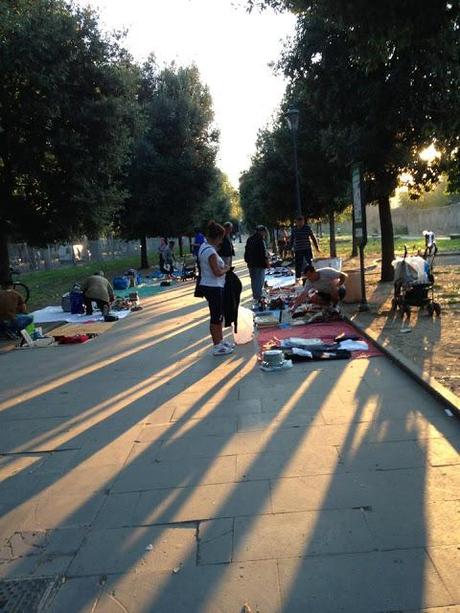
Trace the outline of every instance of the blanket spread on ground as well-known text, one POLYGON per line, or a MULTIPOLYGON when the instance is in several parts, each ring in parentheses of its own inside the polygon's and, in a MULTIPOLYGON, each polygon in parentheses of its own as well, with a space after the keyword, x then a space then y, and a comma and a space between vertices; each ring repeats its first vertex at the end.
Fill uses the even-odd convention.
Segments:
POLYGON ((368 358, 383 355, 378 347, 359 334, 354 327, 345 322, 338 321, 329 323, 311 324, 287 328, 272 328, 259 330, 257 340, 261 351, 272 338, 282 340, 290 337, 311 338, 319 338, 325 343, 333 343, 335 338, 341 334, 359 337, 359 340, 365 341, 368 345, 368 351, 352 351, 351 359, 364 358, 368 358))
MULTIPOLYGON (((58 306, 49 306, 31 313, 35 324, 40 324, 57 322, 80 323, 84 323, 92 321, 103 321, 103 316, 99 311, 90 316, 83 314, 73 314, 63 311, 62 307, 58 306)), ((127 317, 131 311, 129 310, 115 311, 111 312, 110 315, 115 315, 120 319, 127 317)))

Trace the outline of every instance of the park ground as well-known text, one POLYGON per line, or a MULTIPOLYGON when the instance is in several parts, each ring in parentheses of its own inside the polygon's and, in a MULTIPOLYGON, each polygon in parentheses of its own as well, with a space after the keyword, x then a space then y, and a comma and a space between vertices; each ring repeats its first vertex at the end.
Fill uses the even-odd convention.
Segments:
MULTIPOLYGON (((363 326, 379 335, 382 341, 388 343, 455 393, 460 396, 460 239, 438 239, 440 255, 435 259, 435 298, 442 306, 442 317, 433 319, 413 308, 412 334, 401 334, 401 319, 391 311, 391 301, 394 286, 390 283, 379 283, 379 239, 371 238, 366 248, 366 265, 370 268, 366 275, 367 295, 370 305, 370 313, 357 315, 356 305, 347 308, 347 314, 363 326)), ((138 264, 138 258, 131 257, 123 259, 40 272, 27 273, 20 276, 31 288, 30 309, 40 308, 52 304, 59 304, 62 294, 68 291, 74 282, 83 280, 85 276, 102 267, 109 279, 138 264)), ((353 269, 359 266, 358 259, 349 257, 351 249, 351 239, 338 236, 337 249, 338 255, 343 258, 345 270, 353 269)), ((395 240, 396 253, 401 255, 406 244, 411 254, 424 247, 424 239, 402 237, 395 240)), ((328 254, 328 237, 321 239, 322 252, 328 254)), ((150 264, 156 264, 156 254, 150 254, 150 264)))
MULTIPOLYGON (((333 613, 340 611, 355 613, 459 613, 460 489, 459 457, 460 431, 458 419, 449 416, 442 405, 384 356, 346 361, 295 365, 290 371, 263 374, 257 366, 255 342, 240 347, 229 357, 210 356, 207 305, 192 296, 192 284, 180 284, 143 302, 145 307, 86 345, 6 352, 0 355, 0 476, 2 481, 0 503, 0 588, 2 598, 47 598, 51 613, 169 612, 180 613, 333 613)), ((249 298, 247 273, 241 259, 237 266, 245 285, 244 301, 249 298)))

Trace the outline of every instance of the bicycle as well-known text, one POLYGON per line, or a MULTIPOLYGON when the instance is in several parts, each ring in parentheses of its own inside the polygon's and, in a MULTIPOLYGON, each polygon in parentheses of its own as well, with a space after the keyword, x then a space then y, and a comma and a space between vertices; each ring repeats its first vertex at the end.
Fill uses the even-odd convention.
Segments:
POLYGON ((13 289, 19 293, 22 297, 25 303, 27 303, 30 297, 30 291, 28 287, 25 283, 19 282, 18 280, 14 279, 13 275, 20 275, 20 272, 10 268, 10 273, 12 281, 13 289))

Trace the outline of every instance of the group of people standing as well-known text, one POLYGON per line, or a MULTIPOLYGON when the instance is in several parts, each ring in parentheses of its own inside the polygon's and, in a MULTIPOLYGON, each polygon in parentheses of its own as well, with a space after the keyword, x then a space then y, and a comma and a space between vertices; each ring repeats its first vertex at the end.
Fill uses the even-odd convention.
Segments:
MULTIPOLYGON (((285 227, 281 226, 277 232, 277 241, 280 258, 284 259, 289 251, 293 252, 294 256, 296 281, 300 279, 306 267, 311 265, 313 257, 312 244, 317 252, 320 253, 319 244, 304 216, 298 216, 295 221, 295 225, 289 235, 285 227)), ((248 238, 246 245, 244 258, 248 266, 251 282, 251 286, 254 300, 258 301, 261 297, 265 279, 265 271, 269 264, 266 241, 269 233, 264 225, 258 225, 253 235, 248 238)))

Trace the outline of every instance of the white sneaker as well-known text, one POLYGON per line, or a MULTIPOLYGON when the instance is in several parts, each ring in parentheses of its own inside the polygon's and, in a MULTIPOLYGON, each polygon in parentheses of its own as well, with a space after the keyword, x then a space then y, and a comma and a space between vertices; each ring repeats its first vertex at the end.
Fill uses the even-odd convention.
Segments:
POLYGON ((213 350, 213 354, 214 356, 227 355, 233 353, 234 349, 226 345, 222 342, 221 343, 215 346, 213 350))

